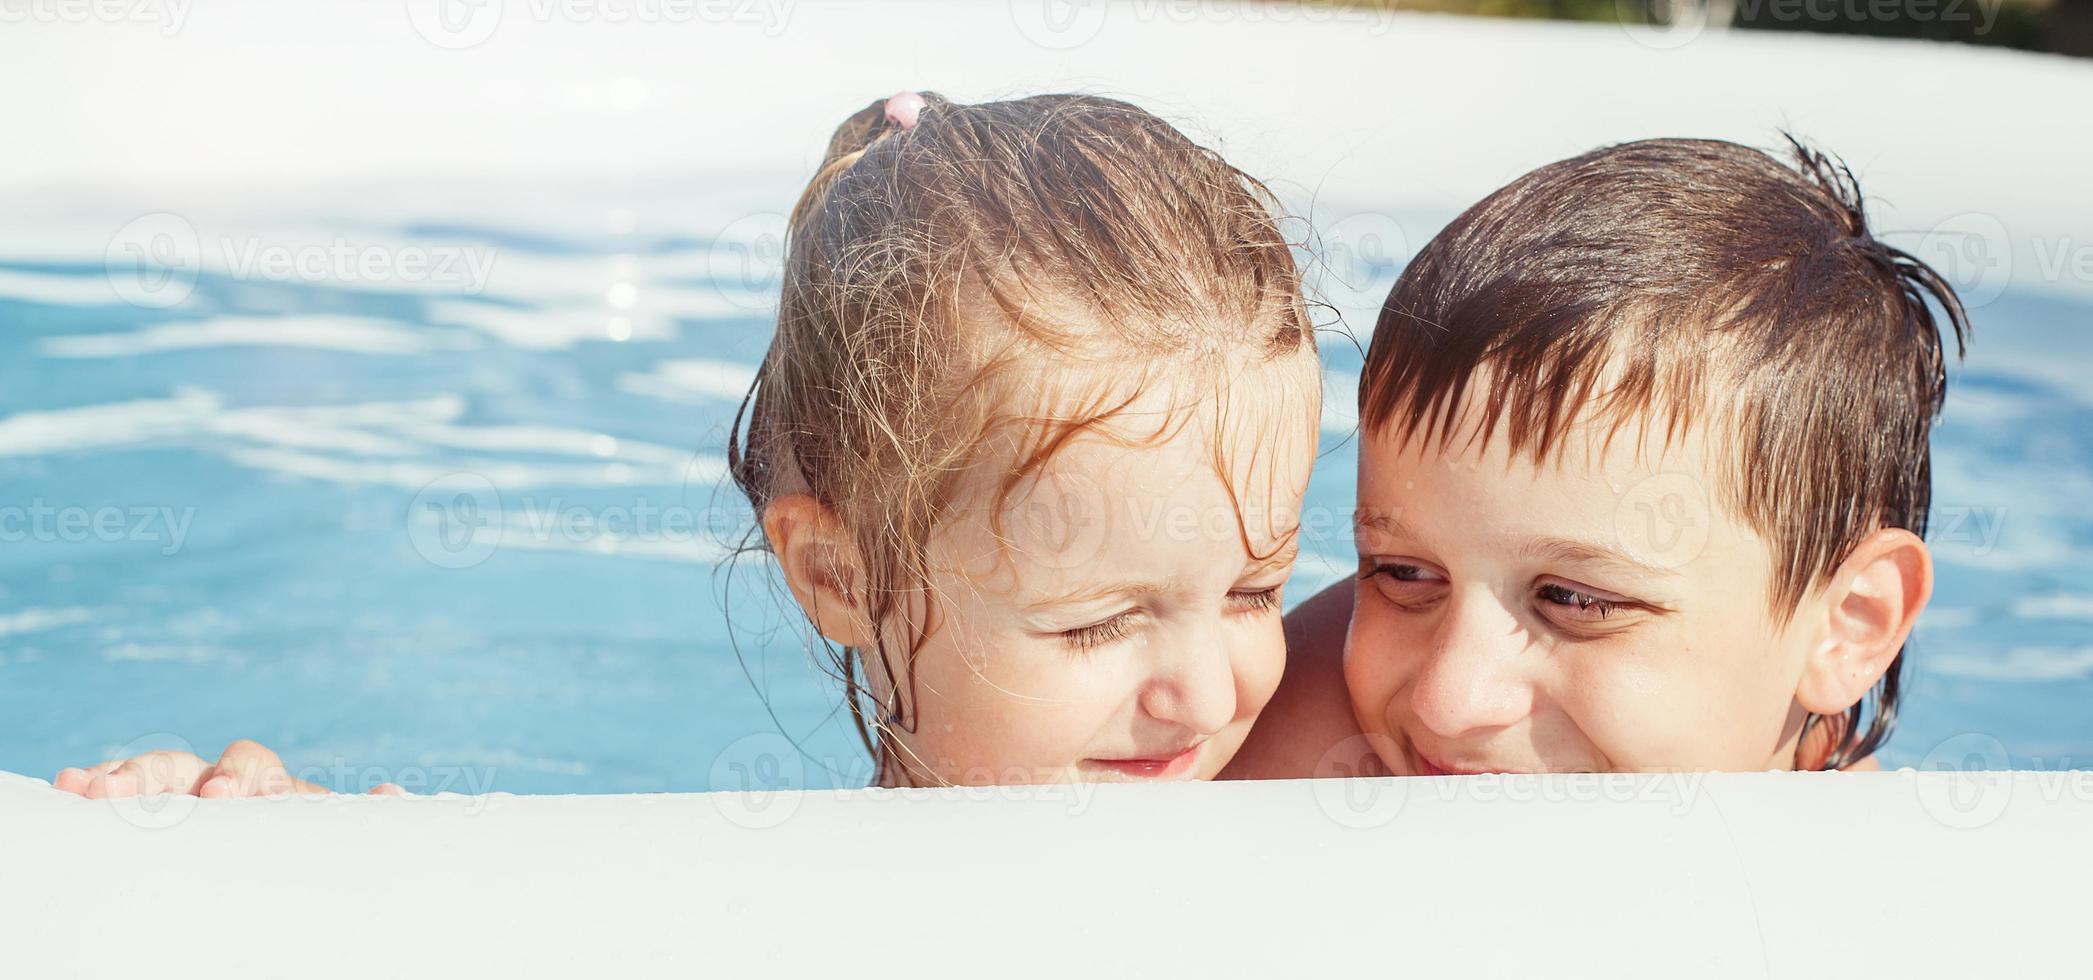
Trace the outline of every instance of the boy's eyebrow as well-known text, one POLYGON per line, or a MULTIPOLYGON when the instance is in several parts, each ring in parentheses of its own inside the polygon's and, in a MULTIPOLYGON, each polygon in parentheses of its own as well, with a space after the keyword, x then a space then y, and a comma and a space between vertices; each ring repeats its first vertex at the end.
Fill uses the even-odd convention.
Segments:
POLYGON ((1575 539, 1556 537, 1546 537, 1527 542, 1520 550, 1522 557, 1535 560, 1560 562, 1570 564, 1607 566, 1646 576, 1673 576, 1677 571, 1644 561, 1625 551, 1575 539))
MULTIPOLYGON (((1520 548, 1520 555, 1526 559, 1585 565, 1597 565, 1622 569, 1632 573, 1647 576, 1675 576, 1677 571, 1640 560, 1628 552, 1585 541, 1560 537, 1545 537, 1529 541, 1520 548)), ((1385 514, 1371 514, 1361 511, 1355 513, 1354 522, 1358 528, 1375 531, 1393 538, 1414 540, 1418 537, 1396 516, 1385 514)))
POLYGON ((1370 529, 1392 537, 1413 539, 1417 536, 1397 517, 1391 514, 1370 513, 1364 510, 1356 510, 1352 519, 1356 529, 1370 529))

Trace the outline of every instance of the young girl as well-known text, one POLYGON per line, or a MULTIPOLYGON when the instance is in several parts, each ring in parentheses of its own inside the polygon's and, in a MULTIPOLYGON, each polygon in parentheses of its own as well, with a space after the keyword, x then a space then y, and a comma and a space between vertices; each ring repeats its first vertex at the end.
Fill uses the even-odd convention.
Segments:
MULTIPOLYGON (((907 92, 869 105, 835 131, 824 164, 793 210, 777 331, 729 447, 733 476, 761 518, 761 538, 825 653, 884 785, 1209 778, 1231 759, 1278 683, 1285 659, 1279 612, 1318 431, 1320 367, 1291 249, 1276 227, 1265 188, 1151 114, 1112 99, 1061 95, 970 105, 907 92)), ((59 774, 58 786, 95 796, 172 790, 229 796, 294 788, 268 750, 243 742, 216 766, 192 756, 151 766, 133 760, 59 774)))

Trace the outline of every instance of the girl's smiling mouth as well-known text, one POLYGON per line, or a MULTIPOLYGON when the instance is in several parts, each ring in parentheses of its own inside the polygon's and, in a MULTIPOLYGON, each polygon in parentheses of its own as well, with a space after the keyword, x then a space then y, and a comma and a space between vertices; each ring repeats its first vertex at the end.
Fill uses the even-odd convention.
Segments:
POLYGON ((1172 779, 1181 777, 1191 771, 1205 742, 1203 739, 1171 755, 1149 756, 1111 759, 1095 758, 1085 760, 1085 766, 1135 779, 1172 779))

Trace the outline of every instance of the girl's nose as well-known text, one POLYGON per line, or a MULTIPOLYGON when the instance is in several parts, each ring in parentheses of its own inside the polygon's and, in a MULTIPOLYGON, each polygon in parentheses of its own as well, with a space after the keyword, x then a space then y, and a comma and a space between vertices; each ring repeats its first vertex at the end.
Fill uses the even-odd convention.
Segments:
POLYGON ((1522 626, 1489 593, 1451 595, 1427 659, 1412 683, 1412 710, 1418 721, 1443 738, 1452 739, 1480 731, 1511 726, 1531 713, 1534 688, 1521 669, 1527 640, 1522 626))
POLYGON ((1201 636, 1177 655, 1160 660, 1141 697, 1141 707, 1151 717, 1188 728, 1202 735, 1210 735, 1220 730, 1235 718, 1237 704, 1236 682, 1230 657, 1217 639, 1201 636))

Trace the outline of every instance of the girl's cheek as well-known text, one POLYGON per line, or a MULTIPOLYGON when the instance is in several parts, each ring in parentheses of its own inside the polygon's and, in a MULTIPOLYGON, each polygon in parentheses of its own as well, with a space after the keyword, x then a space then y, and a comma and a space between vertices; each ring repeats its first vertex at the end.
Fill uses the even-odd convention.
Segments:
POLYGON ((1250 715, 1261 711, 1276 691, 1284 674, 1287 656, 1283 632, 1276 628, 1249 637, 1245 655, 1232 658, 1235 686, 1246 703, 1238 708, 1239 715, 1250 715))
POLYGON ((1288 655, 1283 620, 1276 609, 1254 635, 1251 657, 1252 666, 1241 670, 1239 686, 1246 690, 1261 691, 1260 708, 1276 691, 1283 678, 1288 661, 1288 655))
POLYGON ((1094 714, 1130 696, 1134 680, 1128 676, 1128 665, 1135 662, 1120 643, 1085 652, 1053 638, 1024 637, 1006 639, 995 655, 981 659, 958 682, 965 692, 964 699, 985 721, 1060 718, 1094 714))

